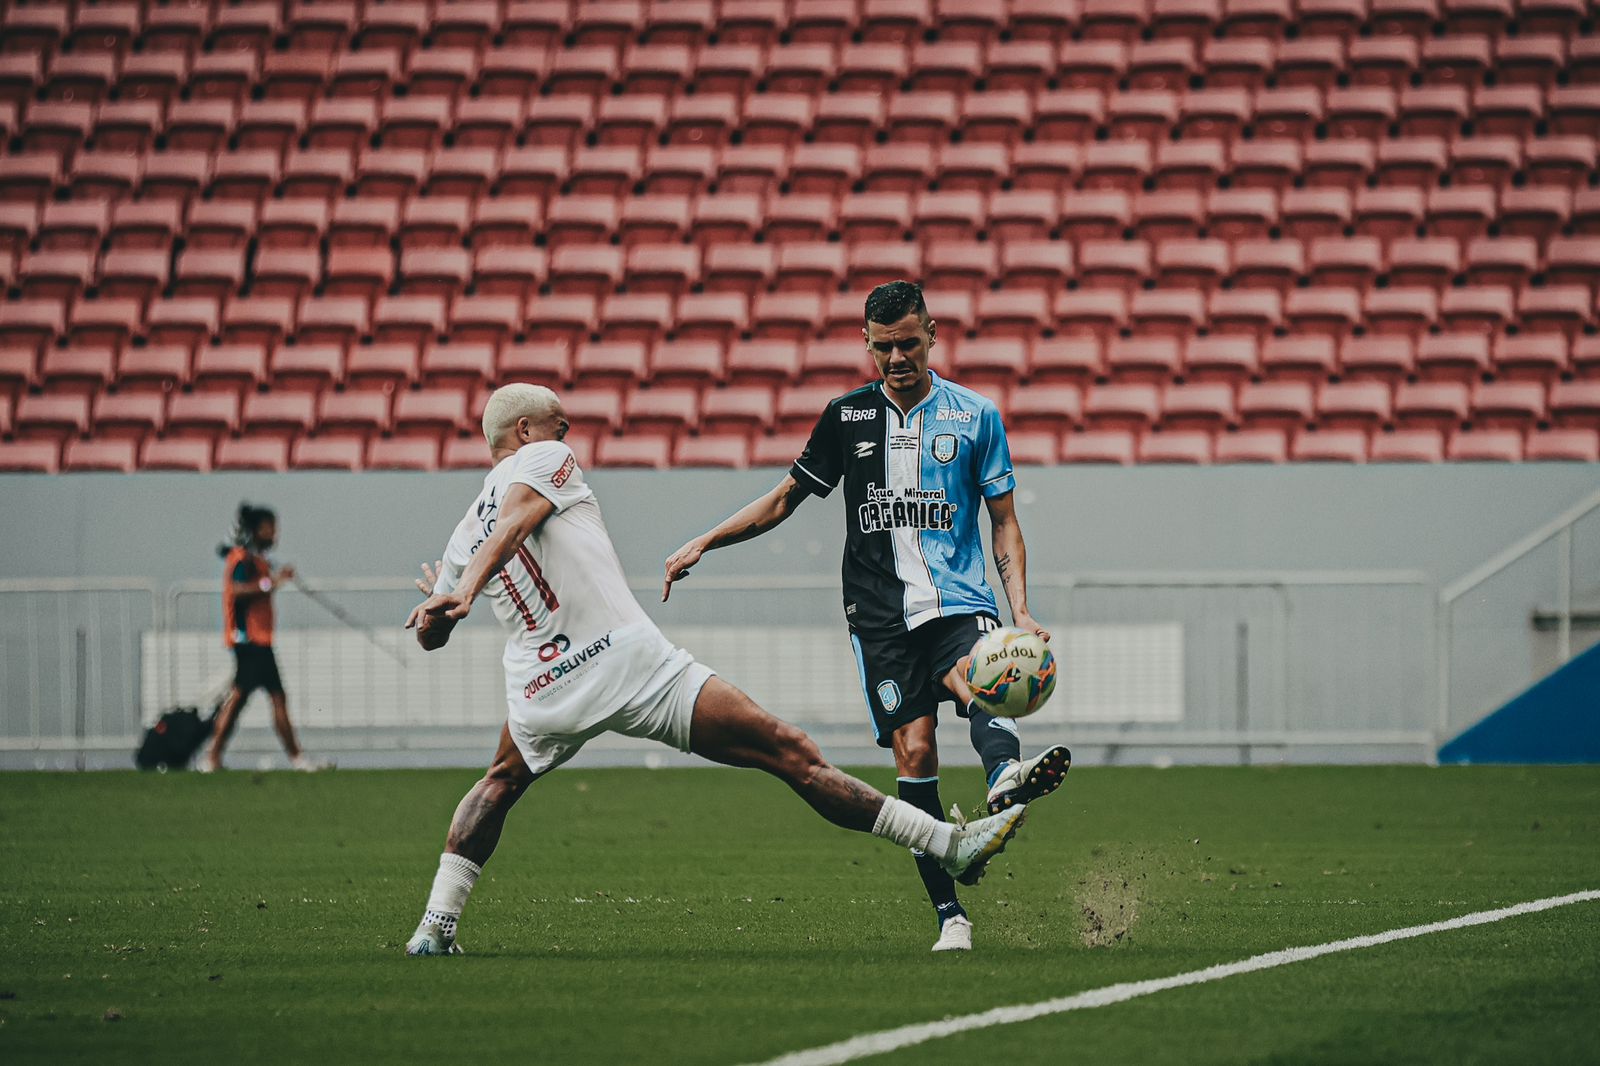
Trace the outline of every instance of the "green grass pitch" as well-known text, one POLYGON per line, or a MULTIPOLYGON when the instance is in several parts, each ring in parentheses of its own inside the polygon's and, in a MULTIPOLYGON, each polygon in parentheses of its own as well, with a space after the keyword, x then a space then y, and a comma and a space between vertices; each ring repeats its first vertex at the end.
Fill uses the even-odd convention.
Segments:
MULTIPOLYGON (((778 784, 754 773, 719 770, 586 770, 557 771, 524 798, 463 919, 464 958, 407 960, 400 949, 417 921, 452 807, 476 774, 460 771, 185 776, 0 774, 0 1062, 21 1063, 496 1063, 748 1062, 896 1026, 1064 994, 1600 886, 1600 768, 1075 769, 1062 792, 1042 803, 982 885, 964 894, 976 922, 977 950, 968 956, 930 955, 935 929, 909 858, 885 843, 827 827, 778 784)), ((873 1061, 1047 1063, 1600 1062, 1600 903, 1581 904, 939 1041, 873 1061)), ((982 785, 974 769, 947 773, 945 796, 975 802, 982 785)))

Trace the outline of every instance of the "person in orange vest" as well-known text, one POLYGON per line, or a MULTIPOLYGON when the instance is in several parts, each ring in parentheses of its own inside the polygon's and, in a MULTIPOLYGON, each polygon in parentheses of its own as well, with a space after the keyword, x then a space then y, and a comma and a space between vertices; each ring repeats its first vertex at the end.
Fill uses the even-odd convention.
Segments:
POLYGON ((273 594, 279 585, 294 578, 295 570, 289 565, 274 570, 266 555, 277 542, 277 518, 272 510, 241 502, 230 539, 218 549, 224 560, 223 603, 224 643, 233 650, 237 669, 233 684, 219 709, 211 745, 197 768, 203 773, 221 769, 221 758, 245 702, 256 689, 265 690, 271 699, 275 730, 295 770, 314 771, 325 766, 306 757, 297 740, 288 713, 286 697, 273 650, 274 626, 273 594))

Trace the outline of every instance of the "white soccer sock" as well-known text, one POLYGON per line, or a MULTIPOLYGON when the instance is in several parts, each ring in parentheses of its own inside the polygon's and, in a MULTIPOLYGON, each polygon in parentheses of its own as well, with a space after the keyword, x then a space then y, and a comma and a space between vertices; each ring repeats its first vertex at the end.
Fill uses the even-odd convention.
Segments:
POLYGON ((458 855, 446 852, 441 855, 439 866, 426 907, 424 923, 439 923, 446 938, 453 938, 457 922, 481 871, 481 867, 458 855))
POLYGON ((930 855, 937 859, 948 859, 953 851, 954 829, 949 823, 939 821, 913 805, 889 796, 880 810, 871 833, 901 846, 930 855))

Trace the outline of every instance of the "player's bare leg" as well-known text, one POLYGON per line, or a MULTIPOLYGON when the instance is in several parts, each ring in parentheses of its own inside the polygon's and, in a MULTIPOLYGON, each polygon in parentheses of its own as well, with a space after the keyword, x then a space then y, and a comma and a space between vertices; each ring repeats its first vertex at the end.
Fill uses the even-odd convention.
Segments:
POLYGON ((462 857, 481 867, 492 855, 498 844, 507 814, 535 779, 511 738, 508 727, 503 727, 494 760, 482 779, 469 790, 458 805, 447 834, 445 851, 462 857))
POLYGON ((1015 720, 992 715, 973 702, 972 693, 965 680, 970 658, 963 657, 942 681, 967 710, 972 743, 983 762, 988 786, 986 805, 991 814, 1047 796, 1061 786, 1071 763, 1071 752, 1065 745, 1053 745, 1028 761, 1021 758, 1020 737, 1015 720))
POLYGON ((458 805, 447 834, 446 845, 423 918, 407 947, 407 955, 459 954, 461 950, 454 941, 458 920, 479 874, 497 846, 507 814, 535 779, 511 738, 508 727, 503 727, 495 757, 485 776, 469 790, 458 805))
POLYGON ((200 772, 209 773, 220 769, 222 754, 237 723, 238 715, 244 701, 243 695, 236 686, 230 688, 218 710, 214 724, 211 742, 206 754, 202 756, 197 768, 200 772))
POLYGON ((273 726, 278 738, 295 769, 310 772, 331 768, 331 763, 312 760, 305 755, 297 740, 293 726, 289 717, 286 694, 281 692, 271 694, 273 713, 273 726))
POLYGON ((825 819, 845 829, 870 832, 887 798, 873 788, 829 765, 806 733, 760 709, 747 695, 715 676, 707 681, 697 698, 691 728, 691 750, 702 757, 730 766, 760 769, 784 781, 825 819))
POLYGON ((784 781, 819 814, 837 826, 879 836, 905 847, 926 852, 953 875, 976 883, 989 859, 1001 851, 1022 820, 991 817, 964 827, 953 827, 900 800, 890 798, 827 763, 806 733, 764 711, 743 692, 714 676, 700 689, 691 726, 691 751, 725 765, 760 769, 784 781))

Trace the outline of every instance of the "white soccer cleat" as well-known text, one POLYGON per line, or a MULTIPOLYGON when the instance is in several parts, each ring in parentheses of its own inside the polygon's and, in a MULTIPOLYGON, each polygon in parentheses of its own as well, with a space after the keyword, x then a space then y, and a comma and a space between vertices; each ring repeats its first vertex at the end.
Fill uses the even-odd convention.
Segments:
POLYGON ((970 951, 972 947, 973 927, 971 921, 966 916, 956 915, 943 922, 939 939, 932 948, 932 952, 959 951, 970 951))
POLYGON ((194 771, 203 774, 209 774, 218 772, 222 769, 220 761, 214 760, 207 756, 203 756, 194 764, 194 771))
POLYGON ((441 926, 435 923, 423 922, 418 928, 406 946, 406 955, 411 956, 460 955, 465 953, 452 937, 446 937, 441 926))
POLYGON ((314 773, 334 769, 336 764, 329 760, 313 759, 302 753, 291 760, 291 768, 297 772, 314 773))
POLYGON ((1071 764, 1071 751, 1063 745, 1054 745, 1031 760, 1013 762, 1002 772, 988 791, 986 802, 990 813, 996 813, 1018 805, 1024 805, 1050 794, 1062 784, 1071 764))
POLYGON ((1001 813, 989 816, 974 822, 956 826, 954 830, 954 852, 950 859, 941 862, 941 866, 961 884, 970 886, 977 884, 984 874, 988 861, 1001 852, 1022 823, 1026 810, 1026 804, 1019 804, 1001 813))

